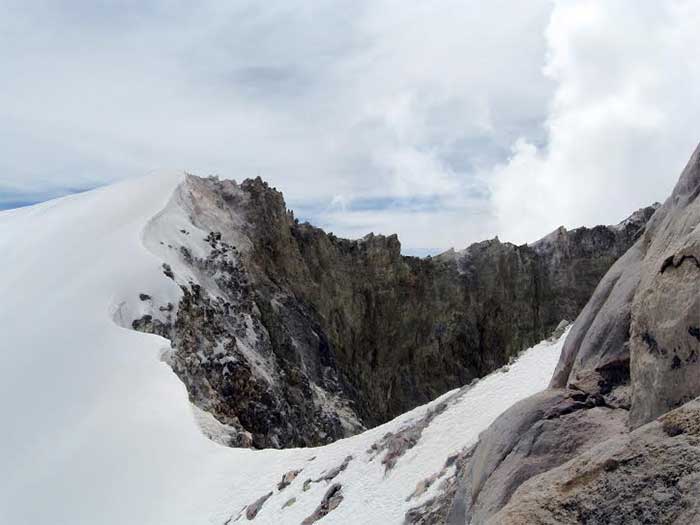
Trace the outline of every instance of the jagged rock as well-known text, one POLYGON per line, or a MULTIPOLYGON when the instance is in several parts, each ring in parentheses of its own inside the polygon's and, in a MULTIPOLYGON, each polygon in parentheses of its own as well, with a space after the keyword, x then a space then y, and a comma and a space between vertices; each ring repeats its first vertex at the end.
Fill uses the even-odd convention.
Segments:
POLYGON ((434 474, 425 479, 422 480, 417 483, 413 493, 407 497, 406 501, 410 501, 412 499, 417 498, 423 495, 434 483, 438 479, 439 475, 438 473, 434 473, 434 474))
POLYGON ((566 330, 571 324, 568 320, 562 320, 557 326, 548 339, 551 341, 556 341, 562 337, 566 330))
POLYGON ((302 521, 302 525, 311 525, 325 516, 338 507, 343 500, 342 487, 340 483, 335 483, 328 489, 319 505, 312 515, 309 516, 302 521))
POLYGON ((465 459, 473 454, 473 448, 449 456, 446 461, 445 464, 441 470, 418 482, 414 491, 405 499, 408 501, 421 496, 438 480, 447 474, 448 469, 454 465, 456 470, 455 475, 445 480, 441 485, 442 490, 445 491, 453 483, 457 476, 457 473, 462 471, 465 459))
POLYGON ((320 445, 374 426, 503 366, 520 351, 548 336, 563 318, 575 318, 603 273, 636 239, 654 208, 646 208, 618 226, 560 230, 532 245, 519 246, 494 240, 474 244, 465 250, 425 259, 402 256, 397 236, 368 235, 358 240, 345 240, 294 219, 281 194, 258 178, 240 183, 188 176, 171 201, 193 222, 188 231, 207 232, 204 239, 181 235, 183 244, 170 252, 163 272, 183 289, 170 332, 173 369, 186 385, 192 402, 238 433, 229 443, 236 447, 250 441, 257 448, 320 445))
POLYGON ((174 274, 170 265, 166 263, 163 263, 162 268, 163 268, 163 272, 165 276, 171 279, 174 279, 174 274))
POLYGON ((339 474, 345 470, 353 459, 353 455, 349 455, 344 458, 342 463, 326 472, 322 473, 322 475, 315 479, 306 479, 303 484, 302 489, 304 492, 310 489, 312 483, 319 483, 323 481, 329 482, 336 478, 339 474))

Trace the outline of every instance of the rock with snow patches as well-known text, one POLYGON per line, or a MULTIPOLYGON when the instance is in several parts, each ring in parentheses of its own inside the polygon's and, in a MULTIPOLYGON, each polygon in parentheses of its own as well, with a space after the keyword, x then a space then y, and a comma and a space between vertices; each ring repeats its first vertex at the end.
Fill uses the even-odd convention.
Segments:
POLYGON ((402 523, 407 511, 432 504, 432 515, 444 515, 443 493, 453 487, 460 461, 454 456, 473 446, 479 433, 511 404, 546 387, 561 349, 561 342, 544 342, 518 356, 506 372, 495 372, 368 431, 315 449, 257 450, 220 446, 238 441, 251 446, 254 436, 241 425, 224 424, 211 414, 226 407, 218 406, 216 375, 238 374, 234 382, 244 380, 246 373, 230 369, 245 360, 254 378, 276 377, 270 354, 253 352, 248 345, 257 329, 243 310, 231 303, 229 316, 222 320, 215 311, 228 293, 215 293, 206 301, 196 299, 233 276, 226 263, 236 264, 233 253, 247 250, 245 238, 234 238, 239 218, 224 204, 203 208, 196 215, 203 228, 193 227, 186 207, 165 205, 182 178, 173 173, 123 183, 20 210, 0 213, 0 292, 13 300, 0 303, 3 326, 3 412, 14 423, 1 433, 0 521, 10 523, 222 525, 244 523, 299 523, 315 513, 332 483, 342 484, 343 501, 317 523, 402 523), (188 318, 214 319, 209 328, 188 334, 183 323, 182 339, 201 337, 200 351, 180 356, 163 337, 131 330, 131 322, 146 315, 165 324, 177 325, 183 285, 196 303, 183 310, 188 318), (443 402, 448 406, 428 422, 411 448, 397 458, 390 470, 367 451, 389 433, 400 436, 443 402), (210 373, 190 378, 189 391, 171 368, 179 365, 210 373), (220 340, 222 326, 236 337, 235 352, 230 354, 209 339, 220 340), (271 492, 251 521, 245 516, 247 507, 271 492), (276 488, 287 472, 304 470, 281 491, 276 488), (354 458, 330 482, 322 479, 341 466, 349 455, 354 458), (227 224, 227 234, 210 236, 213 224, 227 224), (435 480, 407 501, 421 480, 435 480), (190 401, 212 400, 206 411, 190 401), (25 388, 33 384, 51 385, 50 397, 45 389, 25 388), (164 260, 174 278, 162 276, 164 260), (321 479, 304 490, 304 479, 321 479), (140 301, 139 293, 151 295, 151 301, 140 301), (46 265, 46 253, 52 253, 51 265, 46 265), (180 249, 186 238, 188 255, 180 249))
POLYGON ((654 207, 646 208, 617 226, 560 230, 531 245, 517 246, 495 240, 475 244, 464 250, 426 259, 402 256, 397 236, 370 235, 358 240, 344 240, 298 220, 287 209, 282 194, 259 179, 236 182, 188 175, 165 208, 143 232, 148 247, 163 260, 164 273, 180 287, 180 300, 171 310, 152 292, 152 308, 130 324, 136 329, 168 337, 173 348, 169 362, 186 387, 191 401, 227 427, 228 445, 279 448, 325 444, 375 426, 503 366, 520 351, 543 339, 565 318, 575 318, 606 269, 635 241, 654 207))
POLYGON ((327 515, 340 505, 343 500, 342 487, 341 483, 333 483, 326 492, 321 502, 313 514, 303 520, 301 525, 311 525, 327 515))
POLYGON ((272 491, 260 497, 258 500, 257 500, 248 506, 245 513, 247 519, 252 520, 256 517, 258 513, 268 499, 273 495, 272 491))
POLYGON ((278 483, 277 488, 278 491, 281 491, 291 484, 301 471, 301 470, 293 470, 289 471, 283 475, 282 480, 278 483))
MULTIPOLYGON (((546 341, 521 354, 522 346, 547 336, 562 318, 573 318, 577 301, 557 300, 562 282, 581 290, 591 286, 592 273, 578 281, 578 268, 592 260, 600 271, 639 231, 629 224, 590 235, 601 242, 582 243, 582 252, 550 238, 547 249, 489 241, 450 256, 421 259, 402 257, 396 238, 375 236, 348 242, 292 220, 277 192, 257 180, 241 184, 188 177, 178 186, 171 175, 132 181, 21 210, 0 213, 0 293, 13 299, 0 305, 7 351, 2 354, 6 379, 0 386, 4 412, 13 423, 0 436, 1 483, 0 514, 7 523, 121 523, 167 524, 296 523, 319 515, 324 523, 439 523, 448 518, 475 453, 477 436, 512 404, 545 388, 554 370, 563 341, 546 341), (314 449, 260 450, 226 447, 219 444, 261 448, 326 443, 361 430, 463 383, 467 385, 355 436, 314 449), (301 478, 278 490, 287 473, 304 469, 301 478), (29 384, 51 385, 51 393, 25 387, 29 384), (379 455, 371 448, 390 435, 379 455), (134 320, 145 333, 131 331, 134 320), (509 367, 488 373, 509 361, 509 367)), ((623 382, 609 377, 610 392, 563 395, 547 412, 552 423, 521 425, 524 430, 542 428, 545 436, 566 436, 560 425, 585 415, 624 410, 623 382)), ((532 439, 511 448, 534 468, 483 461, 484 471, 529 473, 547 462, 532 439)), ((666 423, 669 440, 694 440, 690 415, 666 423)), ((689 263, 678 259, 663 271, 669 276, 689 263)), ((502 455, 504 445, 483 449, 484 457, 502 455)), ((482 498, 489 492, 488 478, 482 485, 482 498)), ((488 502, 505 499, 501 492, 488 502)))

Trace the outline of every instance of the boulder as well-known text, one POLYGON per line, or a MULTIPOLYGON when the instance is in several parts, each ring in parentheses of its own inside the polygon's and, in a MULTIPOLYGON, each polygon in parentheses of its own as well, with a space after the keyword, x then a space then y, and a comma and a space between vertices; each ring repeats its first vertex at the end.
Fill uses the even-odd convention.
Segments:
POLYGON ((682 525, 700 522, 700 400, 695 400, 629 433, 612 438, 582 453, 572 461, 523 483, 503 509, 486 522, 490 525, 533 525, 599 524, 620 525, 634 524, 645 525, 682 525))

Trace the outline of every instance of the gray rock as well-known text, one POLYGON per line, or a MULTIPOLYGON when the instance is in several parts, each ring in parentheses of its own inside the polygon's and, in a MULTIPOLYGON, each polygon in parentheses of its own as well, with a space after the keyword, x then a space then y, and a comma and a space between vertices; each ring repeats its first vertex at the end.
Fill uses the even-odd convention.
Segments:
POLYGON ((342 492, 342 487, 340 483, 335 483, 328 489, 319 505, 312 515, 309 516, 302 521, 302 525, 310 525, 327 515, 340 505, 344 498, 342 492))
POLYGON ((312 482, 317 483, 323 481, 331 481, 347 468, 350 462, 353 459, 353 455, 349 455, 344 458, 342 463, 336 467, 333 468, 312 482))
POLYGON ((302 470, 291 470, 284 474, 281 481, 278 483, 277 487, 278 491, 282 491, 293 482, 301 471, 302 470))
POLYGON ((567 329, 572 323, 567 320, 562 320, 557 326, 548 339, 548 340, 553 341, 557 341, 563 336, 567 329))
POLYGON ((628 341, 632 299, 639 283, 639 271, 642 255, 641 239, 614 264, 596 288, 590 300, 581 312, 569 334, 562 350, 562 356, 557 366, 550 386, 555 388, 570 387, 578 388, 590 393, 596 393, 600 391, 599 383, 604 381, 606 393, 629 381, 629 348, 628 341))
POLYGON ((482 523, 506 504, 517 487, 526 480, 563 463, 605 439, 625 432, 626 411, 596 406, 597 401, 578 391, 558 389, 548 390, 517 403, 503 414, 481 435, 471 460, 467 463, 460 487, 463 497, 452 510, 450 517, 453 523, 482 523))
POLYGON ((464 471, 474 451, 474 447, 468 447, 456 454, 449 456, 440 472, 435 473, 428 478, 418 483, 413 494, 407 498, 407 502, 421 496, 427 489, 439 479, 441 479, 438 494, 419 506, 411 509, 406 513, 404 521, 405 525, 432 525, 438 523, 456 523, 454 516, 450 519, 450 513, 460 516, 463 522, 465 512, 461 509, 455 512, 454 503, 463 499, 454 499, 464 475, 464 471), (446 477, 447 469, 452 466, 456 468, 452 475, 446 477))
POLYGON ((700 234, 697 227, 700 222, 700 202, 697 198, 700 188, 700 146, 691 158, 671 196, 649 226, 644 239, 648 247, 642 264, 640 286, 634 298, 630 340, 631 356, 632 394, 631 425, 638 426, 700 395, 700 296, 698 282, 700 275, 700 234))
POLYGON ((368 451, 371 460, 381 453, 385 453, 381 461, 385 468, 385 473, 393 468, 398 460, 409 450, 415 446, 419 441, 423 431, 429 426, 433 419, 446 410, 450 400, 447 400, 428 410, 422 418, 408 424, 396 432, 390 432, 383 436, 378 442, 374 443, 368 451))
POLYGON ((666 525, 675 524, 682 525, 700 522, 700 401, 695 400, 630 433, 613 438, 581 454, 574 460, 522 484, 505 507, 488 521, 488 525, 573 524, 597 524, 624 525, 631 524, 666 525))
POLYGON ((154 317, 149 314, 147 314, 138 319, 135 319, 132 323, 132 328, 135 330, 147 333, 157 334, 163 337, 169 337, 171 333, 172 327, 171 323, 167 321, 163 321, 154 317))
POLYGON ((247 506, 245 513, 247 520, 253 520, 257 515, 267 500, 271 497, 273 493, 269 492, 257 500, 253 503, 247 506))
POLYGON ((693 154, 672 194, 649 221, 644 234, 626 254, 616 262, 600 284, 579 317, 567 340, 551 386, 558 387, 568 386, 607 396, 613 401, 631 407, 630 424, 636 427, 700 394, 700 326, 700 295, 697 290, 700 255, 700 233, 696 228, 700 221, 700 202, 696 198, 700 190, 700 147, 693 154))

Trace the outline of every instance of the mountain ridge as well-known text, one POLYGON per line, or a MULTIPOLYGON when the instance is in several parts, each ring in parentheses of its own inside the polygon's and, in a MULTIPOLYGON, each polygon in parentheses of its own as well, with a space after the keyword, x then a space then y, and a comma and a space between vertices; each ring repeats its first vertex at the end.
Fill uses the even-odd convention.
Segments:
POLYGON ((181 299, 165 301, 146 288, 148 311, 133 320, 132 328, 166 336, 174 347, 169 359, 196 405, 230 428, 230 445, 258 448, 321 445, 383 422, 499 368, 520 351, 545 338, 564 319, 574 319, 604 272, 630 246, 655 208, 647 207, 616 226, 559 230, 532 245, 516 245, 493 240, 475 243, 451 257, 441 256, 421 258, 401 255, 399 237, 369 234, 358 240, 341 239, 307 223, 300 223, 287 208, 282 194, 258 177, 240 182, 187 175, 166 212, 182 218, 176 227, 164 220, 148 242, 169 269, 163 273, 181 288, 181 299), (169 228, 168 242, 156 237, 169 228))
MULTIPOLYGON (((563 344, 568 350, 560 362, 573 362, 571 370, 596 372, 596 362, 611 365, 618 348, 596 344, 600 354, 586 356, 579 336, 594 326, 584 318, 601 316, 601 326, 616 326, 614 301, 600 312, 631 256, 614 264, 595 292, 591 307, 558 342, 543 342, 487 376, 361 434, 316 448, 250 450, 230 447, 242 432, 213 418, 218 393, 205 380, 195 385, 214 406, 202 408, 187 402, 192 396, 172 370, 182 358, 212 367, 213 356, 234 363, 217 340, 217 308, 224 312, 227 290, 242 310, 258 308, 250 296, 259 284, 248 279, 237 264, 255 248, 241 228, 249 227, 244 207, 230 206, 216 190, 206 197, 219 205, 188 208, 201 200, 170 177, 129 182, 26 209, 0 214, 0 261, 5 271, 0 290, 8 300, 0 305, 8 345, 0 358, 7 375, 1 387, 10 424, 0 439, 7 474, 0 482, 0 516, 8 522, 138 523, 298 523, 320 518, 330 523, 466 523, 465 509, 476 523, 563 523, 634 516, 657 524, 659 515, 644 514, 651 504, 648 493, 662 499, 661 515, 693 522, 692 480, 683 473, 696 465, 697 406, 690 402, 629 434, 626 427, 631 381, 619 368, 605 367, 603 377, 571 374, 573 388, 556 388, 537 395, 552 377, 563 344), (147 330, 171 336, 165 322, 177 323, 180 301, 188 294, 190 305, 182 310, 181 337, 203 336, 203 352, 178 357, 169 340, 132 330, 131 322, 138 319, 147 330), (193 319, 210 328, 200 332, 193 319)), ((688 193, 679 196, 672 222, 661 221, 653 228, 670 233, 649 265, 651 296, 667 291, 649 303, 660 324, 644 325, 661 350, 654 357, 661 385, 677 384, 679 390, 653 394, 666 403, 677 403, 692 392, 693 383, 680 381, 692 355, 674 351, 681 336, 695 344, 687 326, 665 333, 663 327, 694 286, 692 256, 698 256, 688 235, 699 221, 682 211, 696 188, 691 185, 688 193), (675 355, 684 363, 674 369, 675 355)), ((267 360, 278 359, 273 351, 246 353, 243 367, 264 378, 267 360)), ((516 249, 498 241, 472 250, 489 261, 489 250, 522 257, 533 249, 516 249)), ((227 315, 222 329, 256 330, 254 324, 235 324, 235 315, 227 315)), ((277 291, 286 277, 272 274, 264 284, 277 291)), ((230 199, 251 203, 249 194, 232 188, 230 199)), ((646 250, 653 244, 651 235, 636 240, 646 250)), ((490 282, 505 283, 498 272, 490 282)), ((212 191, 203 183, 196 191, 212 191)))

